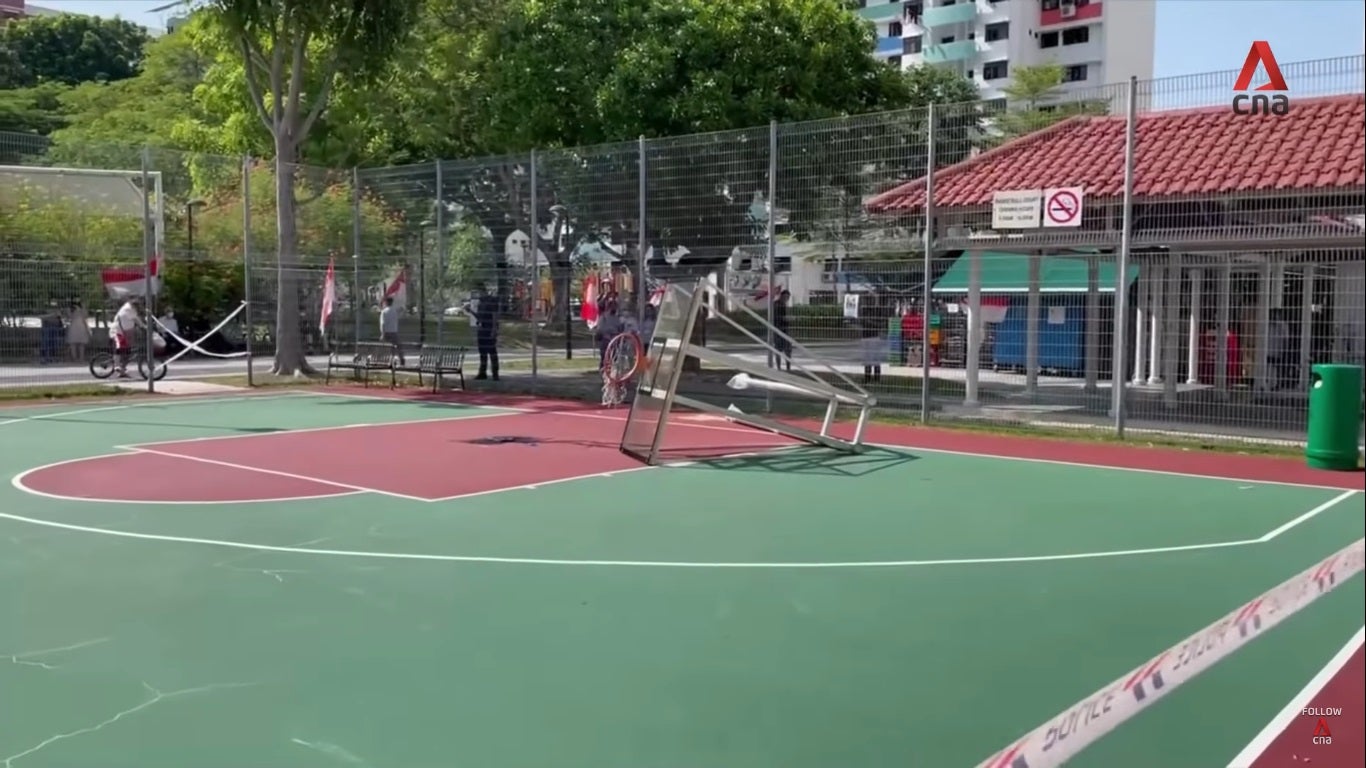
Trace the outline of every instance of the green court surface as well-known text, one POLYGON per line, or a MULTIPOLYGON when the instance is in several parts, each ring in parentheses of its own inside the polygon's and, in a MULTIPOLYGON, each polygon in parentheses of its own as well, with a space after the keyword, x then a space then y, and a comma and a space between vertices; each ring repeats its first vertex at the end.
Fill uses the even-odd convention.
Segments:
MULTIPOLYGON (((1077 701, 1238 606, 1363 536, 1362 498, 1330 489, 897 449, 848 458, 819 449, 756 445, 736 431, 677 424, 674 434, 732 453, 756 453, 634 471, 610 445, 620 418, 598 412, 555 414, 311 394, 0 410, 0 467, 7 482, 0 489, 0 768, 318 766, 533 768, 972 766, 1077 701)), ((1355 578, 1137 717, 1068 765, 1116 768, 1221 766, 1239 752, 1363 622, 1363 579, 1355 578)))

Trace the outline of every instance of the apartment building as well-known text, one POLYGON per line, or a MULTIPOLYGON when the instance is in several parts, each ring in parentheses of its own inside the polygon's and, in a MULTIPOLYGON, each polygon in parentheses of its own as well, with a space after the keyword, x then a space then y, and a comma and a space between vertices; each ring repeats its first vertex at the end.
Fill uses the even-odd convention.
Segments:
POLYGON ((1005 98, 1002 89, 1010 83, 1011 68, 1053 62, 1064 65, 1064 91, 1079 90, 1127 80, 1132 76, 1147 80, 1153 76, 1156 0, 860 0, 859 14, 878 25, 877 56, 903 68, 925 64, 952 68, 975 81, 986 99, 1005 98))
POLYGON ((61 12, 51 9, 27 4, 25 0, 0 0, 0 22, 14 20, 27 17, 59 15, 61 12))

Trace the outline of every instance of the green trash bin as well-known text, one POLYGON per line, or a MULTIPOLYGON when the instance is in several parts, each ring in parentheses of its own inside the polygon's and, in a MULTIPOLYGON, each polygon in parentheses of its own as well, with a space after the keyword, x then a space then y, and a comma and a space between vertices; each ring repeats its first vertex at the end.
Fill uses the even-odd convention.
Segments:
POLYGON ((1343 471, 1356 470, 1358 466, 1358 440, 1362 415, 1363 371, 1361 366, 1338 364, 1319 364, 1312 367, 1310 380, 1308 430, 1306 452, 1307 464, 1312 468, 1343 471))

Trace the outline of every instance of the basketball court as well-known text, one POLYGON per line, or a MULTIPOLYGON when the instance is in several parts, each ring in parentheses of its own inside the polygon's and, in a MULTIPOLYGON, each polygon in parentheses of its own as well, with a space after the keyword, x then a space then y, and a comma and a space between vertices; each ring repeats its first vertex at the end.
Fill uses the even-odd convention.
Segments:
MULTIPOLYGON (((339 389, 247 396, 0 409, 0 581, 0 767, 90 765, 499 766, 954 766, 1021 765, 1010 745, 1137 666, 1161 667, 1163 652, 1212 623, 1307 569, 1343 567, 1325 560, 1363 537, 1361 476, 1312 473, 1286 461, 1028 441, 871 425, 864 454, 845 455, 704 415, 672 413, 663 465, 650 467, 621 453, 625 411, 527 399, 426 398, 339 389)), ((1312 757, 1310 768, 1362 764, 1362 581, 1358 561, 1320 597, 1107 735, 1067 765, 1116 767, 1254 765, 1312 757), (1312 743, 1320 719, 1299 712, 1322 707, 1332 743, 1312 743)), ((1160 674, 1137 682, 1160 691, 1160 674)))

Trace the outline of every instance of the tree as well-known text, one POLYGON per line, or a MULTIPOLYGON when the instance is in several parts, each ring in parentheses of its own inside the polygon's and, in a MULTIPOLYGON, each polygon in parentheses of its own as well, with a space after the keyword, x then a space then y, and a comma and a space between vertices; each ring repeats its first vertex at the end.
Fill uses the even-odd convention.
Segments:
MULTIPOLYGON (((0 90, 0 131, 27 134, 38 136, 46 136, 66 124, 68 119, 63 106, 63 97, 68 87, 57 83, 47 83, 29 88, 0 90)), ((0 147, 0 158, 13 148, 0 147)), ((0 160, 0 164, 9 164, 10 160, 0 160)))
MULTIPOLYGON (((526 151, 533 147, 566 147, 542 154, 537 192, 538 220, 548 230, 537 234, 560 292, 576 250, 584 244, 609 242, 628 265, 640 256, 622 244, 639 240, 638 148, 633 138, 706 134, 650 142, 647 151, 649 241, 657 251, 685 249, 684 269, 707 269, 727 259, 735 246, 755 241, 754 194, 767 194, 768 130, 730 130, 780 121, 812 120, 907 107, 953 79, 941 75, 932 89, 872 58, 872 29, 837 0, 541 0, 517 2, 507 9, 474 62, 484 147, 492 151, 526 151)), ((451 186, 459 203, 477 214, 499 243, 500 229, 529 229, 530 199, 524 154, 470 168, 463 183, 451 186)), ((832 184, 836 166, 857 166, 852 157, 837 157, 829 147, 813 147, 807 156, 783 155, 784 171, 801 167, 804 183, 832 184)), ((852 124, 841 146, 846 150, 868 137, 852 124)), ((952 93, 967 96, 974 91, 959 78, 952 93)), ((866 124, 880 132, 891 123, 866 124)))
POLYGON ((1059 91, 1064 79, 1064 67, 1056 62, 1015 68, 1011 72, 1011 84, 1004 88, 1010 109, 994 117, 991 134, 987 143, 996 146, 1019 137, 1041 130, 1070 117, 1086 114, 1105 114, 1109 107, 1104 101, 1093 99, 1063 101, 1059 91))
POLYGON ((85 82, 111 82, 132 77, 138 72, 148 38, 146 30, 126 20, 71 14, 27 18, 0 26, 0 89, 29 87, 42 83, 52 82, 73 85, 85 82))
POLYGON ((252 108, 272 140, 275 166, 278 278, 275 374, 292 375, 312 372, 304 354, 300 324, 300 299, 297 273, 299 236, 296 219, 295 179, 302 146, 329 103, 332 92, 339 78, 363 80, 378 73, 409 34, 420 0, 211 0, 206 7, 209 17, 223 29, 239 55, 252 108))
MULTIPOLYGON (((195 97, 195 90, 212 66, 212 59, 195 49, 193 28, 181 28, 148 44, 142 69, 137 76, 112 83, 83 83, 62 96, 62 107, 67 116, 65 126, 52 135, 54 145, 47 159, 51 164, 81 167, 139 169, 143 147, 172 148, 191 148, 197 131, 207 131, 221 125, 224 120, 206 111, 195 97)), ((163 152, 157 166, 185 164, 168 162, 163 152)), ((184 188, 183 182, 169 184, 167 188, 184 188)), ((171 169, 158 167, 164 174, 171 169)))

